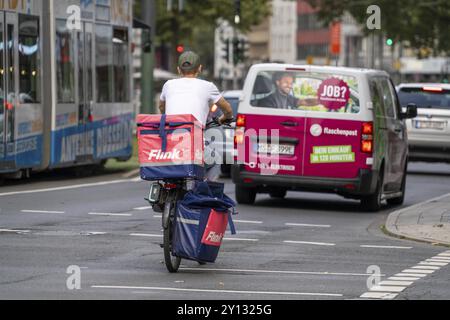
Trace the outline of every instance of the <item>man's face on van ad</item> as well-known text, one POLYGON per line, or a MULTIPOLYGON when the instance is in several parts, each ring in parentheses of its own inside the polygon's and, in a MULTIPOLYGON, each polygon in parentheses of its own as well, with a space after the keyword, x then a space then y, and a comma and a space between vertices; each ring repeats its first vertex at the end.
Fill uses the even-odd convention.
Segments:
POLYGON ((294 78, 289 76, 285 76, 276 82, 279 90, 282 93, 285 95, 289 95, 292 90, 294 81, 294 78))

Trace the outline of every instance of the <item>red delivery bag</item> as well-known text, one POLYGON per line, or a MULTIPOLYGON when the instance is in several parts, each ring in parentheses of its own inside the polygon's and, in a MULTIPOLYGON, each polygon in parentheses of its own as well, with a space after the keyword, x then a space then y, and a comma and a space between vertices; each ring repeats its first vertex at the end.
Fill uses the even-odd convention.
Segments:
POLYGON ((172 116, 162 115, 148 115, 142 114, 137 116, 137 130, 139 159, 142 179, 151 181, 169 179, 181 179, 186 178, 203 179, 205 174, 204 163, 204 146, 203 125, 192 115, 176 115, 172 116))

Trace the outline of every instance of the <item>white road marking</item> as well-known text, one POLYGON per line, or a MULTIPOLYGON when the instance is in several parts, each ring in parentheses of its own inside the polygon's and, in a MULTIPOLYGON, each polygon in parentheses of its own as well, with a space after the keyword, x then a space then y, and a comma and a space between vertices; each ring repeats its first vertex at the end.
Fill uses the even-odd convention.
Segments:
POLYGON ((389 249, 404 249, 406 250, 413 249, 413 247, 409 247, 395 246, 389 246, 371 245, 362 245, 359 247, 364 248, 372 248, 389 249))
POLYGON ((43 211, 39 210, 21 210, 22 213, 39 213, 48 214, 46 213, 51 214, 63 214, 66 212, 62 211, 47 211, 41 210, 43 211))
POLYGON ((427 276, 427 274, 410 273, 399 273, 394 276, 396 277, 415 277, 422 278, 427 276))
POLYGON ((336 244, 330 243, 312 242, 294 241, 284 241, 284 243, 291 244, 304 244, 309 245, 326 246, 336 246, 336 244))
POLYGON ((248 291, 226 290, 221 290, 199 289, 186 289, 178 288, 156 287, 144 287, 122 286, 91 286, 91 288, 102 289, 136 290, 159 291, 189 292, 208 293, 213 293, 236 294, 247 294, 270 295, 276 295, 299 296, 318 296, 339 297, 343 297, 343 294, 323 293, 311 293, 295 292, 257 291, 248 291))
POLYGON ((258 242, 259 240, 260 239, 255 239, 239 238, 225 238, 222 240, 229 241, 241 241, 254 242, 258 242))
POLYGON ((307 224, 291 223, 287 223, 284 225, 288 226, 301 227, 309 227, 326 228, 331 228, 331 225, 323 225, 307 224))
POLYGON ((440 267, 448 265, 448 263, 441 262, 429 261, 423 261, 419 263, 419 265, 423 265, 438 266, 442 266, 440 267))
POLYGON ((429 274, 434 273, 435 270, 429 270, 413 269, 406 269, 401 272, 406 273, 416 273, 421 274, 419 273, 425 274, 429 274))
POLYGON ((450 262, 450 256, 449 258, 437 257, 432 257, 434 258, 430 258, 437 261, 450 262))
POLYGON ((13 195, 20 195, 36 193, 50 192, 57 191, 86 188, 89 187, 102 186, 114 184, 124 183, 137 182, 133 180, 114 180, 112 181, 107 181, 95 183, 88 184, 84 184, 68 186, 52 188, 41 189, 31 190, 25 190, 13 192, 4 193, 0 193, 0 197, 8 196, 13 195))
POLYGON ((379 283, 382 286, 409 286, 413 284, 413 281, 407 281, 391 280, 387 280, 379 283))
POLYGON ((450 253, 447 253, 446 252, 438 254, 438 256, 443 257, 450 257, 450 253))
MULTIPOLYGON (((371 275, 367 273, 346 273, 324 272, 319 272, 297 271, 292 271, 270 270, 259 270, 237 269, 226 269, 204 268, 184 268, 184 267, 179 270, 199 272, 205 271, 212 272, 219 272, 242 273, 246 273, 269 274, 286 274, 309 275, 317 275, 340 276, 356 276, 367 277, 371 275)), ((385 276, 384 274, 379 276, 385 276)))
POLYGON ((263 221, 259 221, 243 220, 232 220, 236 223, 249 224, 263 224, 263 221))
POLYGON ((120 217, 130 217, 133 215, 131 214, 122 214, 106 213, 88 213, 88 215, 97 216, 108 216, 117 217, 115 216, 120 217))
POLYGON ((417 265, 419 266, 415 266, 411 268, 413 269, 430 270, 437 270, 441 269, 441 267, 433 266, 417 265))
POLYGON ((130 234, 130 236, 137 237, 147 237, 158 238, 162 238, 163 236, 164 235, 148 234, 144 234, 136 233, 132 233, 134 234, 130 234))
POLYGON ((396 276, 388 278, 388 280, 401 281, 416 281, 422 279, 418 277, 397 277, 396 276))
POLYGON ((160 219, 162 218, 162 215, 155 215, 152 217, 160 219))
POLYGON ((370 291, 381 292, 391 292, 398 293, 403 291, 407 288, 403 286, 373 286, 370 290, 370 291))
POLYGON ((28 233, 31 231, 29 230, 22 230, 6 229, 0 229, 0 233, 28 233))
POLYGON ((134 208, 133 210, 139 211, 143 211, 152 209, 152 207, 150 206, 145 206, 147 207, 142 207, 134 208))
POLYGON ((397 294, 381 292, 368 292, 362 295, 361 294, 361 298, 378 299, 394 299, 399 295, 397 294))

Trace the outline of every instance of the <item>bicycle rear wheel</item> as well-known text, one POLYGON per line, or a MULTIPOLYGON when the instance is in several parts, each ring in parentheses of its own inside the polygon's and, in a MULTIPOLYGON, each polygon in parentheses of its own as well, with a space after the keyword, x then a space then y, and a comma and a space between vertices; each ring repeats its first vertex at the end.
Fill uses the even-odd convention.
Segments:
POLYGON ((177 273, 179 269, 181 262, 181 258, 172 256, 172 244, 174 227, 175 219, 175 206, 171 204, 169 215, 167 227, 164 228, 164 235, 163 244, 165 264, 167 269, 170 273, 177 273))

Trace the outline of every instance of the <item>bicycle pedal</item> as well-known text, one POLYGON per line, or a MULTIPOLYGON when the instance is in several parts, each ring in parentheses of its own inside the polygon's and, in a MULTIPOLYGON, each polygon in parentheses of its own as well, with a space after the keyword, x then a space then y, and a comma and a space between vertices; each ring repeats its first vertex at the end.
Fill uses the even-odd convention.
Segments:
POLYGON ((164 249, 164 244, 160 244, 160 248, 164 249))

